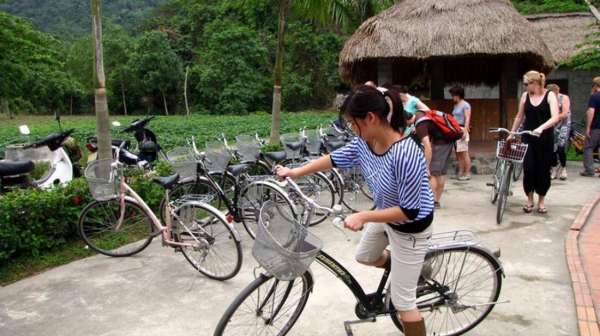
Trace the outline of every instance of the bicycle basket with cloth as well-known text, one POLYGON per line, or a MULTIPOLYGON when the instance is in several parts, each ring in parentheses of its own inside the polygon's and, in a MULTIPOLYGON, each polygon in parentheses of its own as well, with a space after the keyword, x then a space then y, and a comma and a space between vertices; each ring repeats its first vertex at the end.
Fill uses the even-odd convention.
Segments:
POLYGON ((254 136, 246 135, 236 135, 237 149, 238 153, 242 161, 255 161, 258 159, 260 152, 260 146, 254 136))
POLYGON ((231 155, 226 147, 222 142, 218 141, 207 141, 205 145, 205 164, 208 170, 212 172, 223 172, 227 167, 231 158, 231 155))
POLYGON ((284 281, 290 281, 305 273, 324 245, 321 240, 296 221, 290 212, 289 207, 283 206, 272 201, 266 201, 260 211, 256 238, 253 246, 252 253, 257 262, 269 273, 278 279, 284 281))
POLYGON ((88 184, 89 189, 94 199, 100 201, 116 198, 119 194, 120 182, 123 175, 123 171, 122 168, 114 169, 111 167, 112 163, 112 159, 104 159, 102 160, 97 160, 90 162, 85 170, 84 175, 88 184))
POLYGON ((517 163, 522 163, 527 152, 528 144, 517 142, 512 141, 500 140, 497 144, 497 149, 496 156, 500 159, 511 161, 517 163))
POLYGON ((316 130, 305 130, 304 133, 306 137, 306 147, 309 154, 314 155, 318 155, 320 154, 321 144, 321 137, 319 131, 319 130, 314 129, 316 130))
POLYGON ((168 159, 175 172, 179 174, 181 180, 190 177, 195 177, 197 173, 197 167, 198 163, 194 154, 192 148, 184 147, 176 147, 167 153, 168 159))

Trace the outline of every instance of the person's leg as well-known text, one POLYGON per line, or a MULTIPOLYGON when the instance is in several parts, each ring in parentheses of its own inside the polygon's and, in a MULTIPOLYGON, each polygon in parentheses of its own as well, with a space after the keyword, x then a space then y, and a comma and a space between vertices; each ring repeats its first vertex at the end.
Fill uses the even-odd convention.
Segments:
POLYGON ((459 179, 460 177, 465 175, 466 167, 465 168, 466 164, 464 157, 464 152, 459 152, 458 150, 456 154, 458 166, 459 167, 458 174, 459 179))
POLYGON ((436 188, 434 191, 436 198, 437 203, 441 202, 441 198, 445 187, 446 177, 446 175, 436 176, 437 179, 436 188))
POLYGON ((586 139, 584 147, 584 159, 583 163, 584 167, 584 172, 583 170, 582 174, 593 175, 594 173, 594 167, 593 152, 596 145, 595 141, 594 140, 593 142, 594 138, 592 133, 592 137, 586 139))
POLYGON ((467 147, 467 149, 464 153, 465 161, 465 176, 470 178, 471 177, 471 173, 472 163, 471 161, 469 152, 467 147))
POLYGON ((380 223, 368 223, 365 227, 363 234, 357 248, 355 258, 359 263, 370 266, 380 267, 384 267, 389 258, 389 253, 384 249, 388 246, 389 242, 385 232, 385 227, 388 224, 380 223))
POLYGON ((545 195, 538 195, 538 211, 540 211, 540 212, 546 209, 545 204, 545 195))
POLYGON ((532 208, 534 204, 533 196, 533 192, 534 188, 536 175, 535 168, 535 159, 533 153, 535 149, 532 145, 530 145, 523 162, 523 189, 528 199, 526 205, 528 209, 532 208))
POLYGON ((389 227, 386 227, 392 251, 391 257, 392 257, 390 282, 392 302, 398 312, 398 316, 402 321, 405 327, 405 336, 425 336, 425 325, 421 315, 416 306, 416 292, 419 279, 423 265, 425 255, 427 248, 427 240, 431 233, 431 227, 421 233, 410 235, 400 233, 389 227), (415 239, 406 239, 411 236, 415 239))

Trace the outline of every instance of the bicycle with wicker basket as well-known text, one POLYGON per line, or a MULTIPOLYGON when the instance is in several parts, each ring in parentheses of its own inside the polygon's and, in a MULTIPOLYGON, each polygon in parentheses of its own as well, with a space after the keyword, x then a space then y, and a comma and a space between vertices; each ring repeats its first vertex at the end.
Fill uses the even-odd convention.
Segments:
MULTIPOLYGON (((124 257, 133 255, 145 249, 156 236, 161 236, 163 246, 169 246, 182 253, 188 262, 199 272, 212 279, 223 280, 232 278, 239 272, 242 262, 241 240, 235 228, 228 223, 224 215, 216 208, 210 205, 212 194, 189 194, 181 198, 170 200, 169 195, 172 188, 176 186, 180 178, 179 174, 166 177, 156 177, 152 179, 166 190, 163 205, 163 223, 137 193, 126 182, 126 178, 123 174, 123 165, 117 160, 108 159, 92 161, 84 171, 89 188, 95 200, 86 206, 80 215, 78 225, 79 232, 88 247, 99 253, 113 257, 124 257)), ((181 157, 176 169, 190 173, 195 173, 193 159, 181 157)))
POLYGON ((521 141, 521 136, 525 134, 532 136, 539 137, 539 134, 529 131, 521 131, 513 132, 504 128, 489 129, 490 133, 498 133, 502 136, 514 136, 507 140, 502 138, 498 140, 496 153, 497 161, 493 181, 486 184, 492 187, 491 196, 491 202, 497 206, 496 219, 497 224, 501 224, 505 210, 508 197, 510 193, 510 189, 511 179, 514 175, 515 169, 519 169, 523 162, 527 152, 528 144, 521 141))
MULTIPOLYGON (((378 316, 390 315, 396 327, 402 331, 403 327, 392 304, 388 282, 390 271, 389 265, 385 268, 377 289, 374 293, 367 294, 351 273, 334 258, 322 251, 323 243, 307 229, 311 214, 317 208, 336 216, 333 222, 336 228, 343 230, 342 208, 338 205, 332 209, 321 207, 303 194, 300 189, 291 179, 287 178, 284 184, 296 190, 302 196, 305 203, 304 212, 299 216, 293 216, 288 209, 273 203, 265 203, 260 213, 259 230, 252 252, 253 256, 266 271, 256 276, 255 280, 242 290, 227 309, 217 325, 214 335, 286 335, 298 320, 304 309, 315 284, 309 266, 316 261, 331 272, 350 290, 357 300, 355 313, 358 320, 343 323, 347 334, 352 335, 351 326, 356 323, 375 322, 378 316)), ((471 231, 456 231, 434 234, 430 239, 417 290, 417 305, 425 319, 429 335, 444 336, 464 334, 483 321, 498 302, 504 273, 499 257, 499 252, 494 253, 480 243, 471 231)))

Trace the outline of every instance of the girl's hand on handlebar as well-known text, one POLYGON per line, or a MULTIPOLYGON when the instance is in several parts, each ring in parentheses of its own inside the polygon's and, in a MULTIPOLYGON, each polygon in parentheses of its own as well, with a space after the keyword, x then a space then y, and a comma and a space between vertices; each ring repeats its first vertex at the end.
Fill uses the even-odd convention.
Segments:
POLYGON ((345 227, 353 231, 359 231, 363 229, 365 222, 363 218, 361 213, 356 213, 351 215, 350 215, 344 219, 344 223, 345 227))
POLYGON ((287 177, 293 178, 292 179, 297 177, 295 173, 294 174, 294 169, 291 169, 280 165, 276 165, 274 170, 277 176, 282 179, 283 179, 287 177))

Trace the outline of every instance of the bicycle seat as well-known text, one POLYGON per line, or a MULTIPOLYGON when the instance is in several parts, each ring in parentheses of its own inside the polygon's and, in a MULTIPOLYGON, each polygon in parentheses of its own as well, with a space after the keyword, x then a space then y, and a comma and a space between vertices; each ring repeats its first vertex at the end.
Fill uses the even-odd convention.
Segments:
POLYGON ((268 152, 264 153, 265 157, 272 161, 276 162, 280 162, 286 159, 286 157, 287 157, 285 152, 281 151, 282 152, 268 152))
POLYGON ((34 165, 32 161, 12 161, 0 160, 0 177, 20 175, 29 173, 34 170, 34 165))
POLYGON ((290 143, 286 143, 285 146, 291 150, 293 151, 297 151, 303 148, 303 143, 301 142, 292 142, 290 143))
POLYGON ((179 174, 174 174, 174 175, 163 177, 154 177, 152 181, 158 184, 165 189, 171 189, 178 183, 179 179, 179 174))
POLYGON ((232 165, 227 167, 227 171, 233 175, 236 176, 238 176, 247 172, 248 168, 248 165, 246 164, 238 164, 236 165, 232 165))

